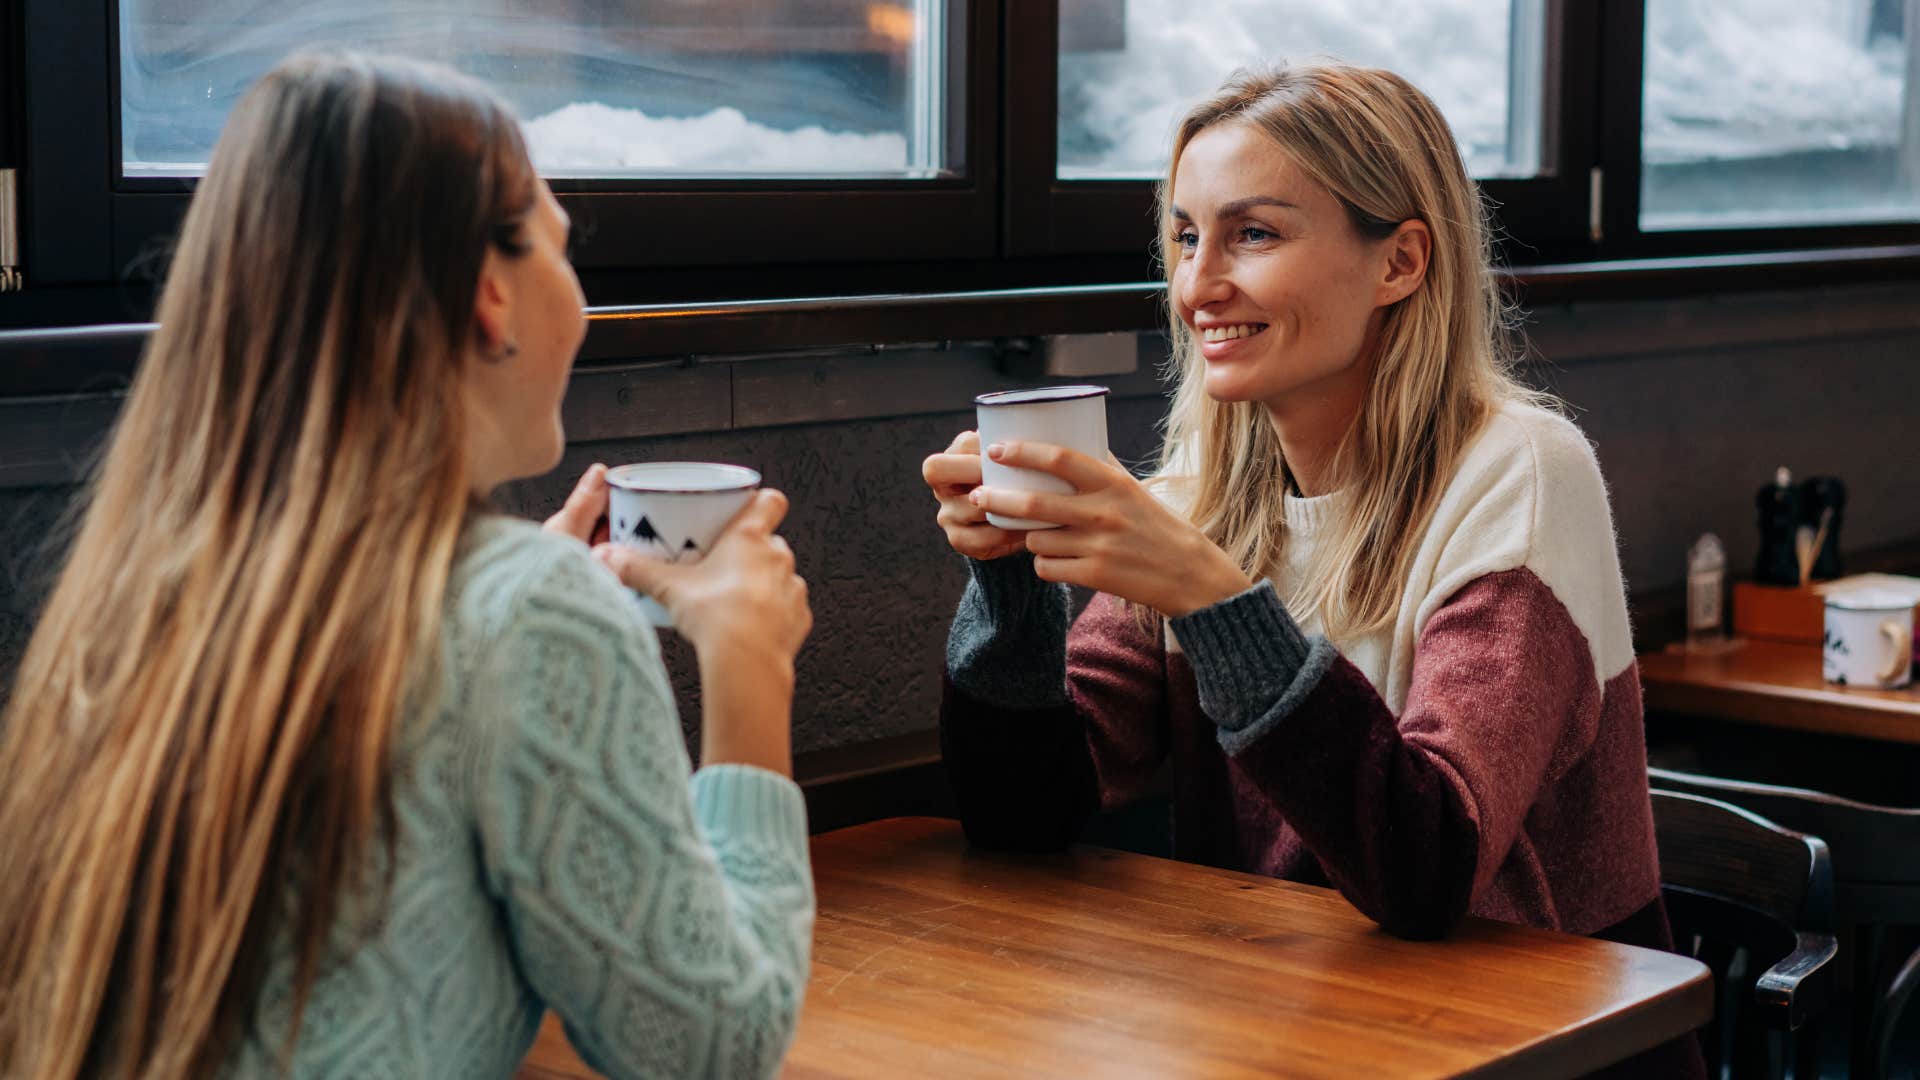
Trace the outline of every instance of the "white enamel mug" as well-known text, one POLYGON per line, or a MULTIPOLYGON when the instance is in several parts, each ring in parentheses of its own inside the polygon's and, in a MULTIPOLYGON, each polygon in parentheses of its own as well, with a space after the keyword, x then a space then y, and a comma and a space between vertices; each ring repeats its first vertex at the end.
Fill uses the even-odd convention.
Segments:
MULTIPOLYGON (((621 465, 607 471, 610 488, 609 524, 611 540, 669 562, 694 562, 704 556, 725 526, 746 504, 762 481, 759 472, 737 465, 700 462, 662 462, 621 465)), ((639 603, 651 623, 660 628, 674 625, 669 612, 649 597, 642 596, 639 603)))
MULTIPOLYGON (((1106 405, 1108 387, 1080 385, 1048 387, 983 394, 975 398, 978 434, 981 447, 983 482, 986 486, 1014 490, 1069 494, 1075 490, 1065 481, 1048 473, 1003 465, 985 456, 985 451, 992 443, 1013 440, 1058 444, 1104 462, 1108 457, 1106 405)), ((988 523, 1003 529, 1024 530, 1055 528, 1055 523, 1015 518, 988 512, 988 523)))
POLYGON ((1889 590, 1864 589, 1839 592, 1827 596, 1825 606, 1825 628, 1822 651, 1822 668, 1824 680, 1842 685, 1889 689, 1909 685, 1912 674, 1912 640, 1916 603, 1915 598, 1889 590))

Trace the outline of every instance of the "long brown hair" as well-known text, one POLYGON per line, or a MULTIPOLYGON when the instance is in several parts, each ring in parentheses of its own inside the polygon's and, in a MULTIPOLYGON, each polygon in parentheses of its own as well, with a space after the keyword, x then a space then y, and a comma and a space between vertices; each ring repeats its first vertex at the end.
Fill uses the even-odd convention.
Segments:
MULTIPOLYGON (((1366 633, 1392 618, 1418 541, 1470 441, 1500 401, 1552 402, 1512 378, 1517 342, 1492 270, 1490 232, 1483 203, 1439 109, 1416 87, 1389 71, 1330 63, 1236 73, 1209 99, 1189 110, 1177 127, 1168 177, 1160 186, 1161 254, 1170 284, 1177 261, 1165 224, 1179 157, 1197 134, 1217 124, 1240 123, 1273 139, 1301 169, 1340 200, 1360 233, 1381 238, 1401 222, 1419 218, 1432 230, 1431 261, 1421 285, 1385 312, 1372 381, 1358 415, 1333 456, 1331 473, 1345 505, 1316 558, 1315 570, 1289 586, 1288 604, 1297 612, 1315 612, 1330 637, 1366 633)), ((1282 448, 1267 411, 1257 402, 1217 403, 1204 392, 1204 360, 1191 333, 1173 307, 1170 287, 1168 308, 1177 388, 1154 484, 1185 510, 1191 521, 1256 579, 1278 569, 1285 538, 1282 448)))
POLYGON ((475 347, 474 300, 486 252, 521 253, 517 230, 538 192, 515 119, 484 87, 439 66, 342 54, 308 54, 283 63, 237 104, 194 196, 159 305, 156 329, 90 492, 84 519, 20 667, 0 740, 0 852, 0 1073, 9 1077, 194 1076, 218 1067, 258 991, 270 947, 290 941, 296 954, 295 1027, 331 928, 385 894, 378 867, 393 838, 390 773, 396 723, 431 695, 440 607, 470 501, 461 373, 475 347))

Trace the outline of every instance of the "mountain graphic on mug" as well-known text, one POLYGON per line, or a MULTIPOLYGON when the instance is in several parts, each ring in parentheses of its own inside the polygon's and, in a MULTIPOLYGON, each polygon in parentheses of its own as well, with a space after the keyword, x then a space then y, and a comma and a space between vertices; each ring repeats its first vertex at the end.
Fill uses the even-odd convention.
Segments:
POLYGON ((651 550, 657 557, 670 562, 678 562, 687 559, 697 559, 701 553, 699 546, 691 537, 687 537, 677 550, 659 533, 649 518, 644 514, 631 524, 623 519, 615 518, 612 523, 614 539, 651 550))

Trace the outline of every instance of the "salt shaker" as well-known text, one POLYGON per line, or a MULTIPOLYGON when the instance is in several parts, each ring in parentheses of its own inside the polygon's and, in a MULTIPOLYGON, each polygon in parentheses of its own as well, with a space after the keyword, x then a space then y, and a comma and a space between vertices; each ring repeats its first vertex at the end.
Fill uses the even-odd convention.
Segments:
POLYGON ((1708 651, 1722 644, 1725 639, 1723 627, 1723 602, 1726 571, 1726 558, 1724 548, 1715 534, 1710 532, 1702 535, 1688 552, 1687 595, 1687 632, 1686 643, 1688 651, 1708 651))

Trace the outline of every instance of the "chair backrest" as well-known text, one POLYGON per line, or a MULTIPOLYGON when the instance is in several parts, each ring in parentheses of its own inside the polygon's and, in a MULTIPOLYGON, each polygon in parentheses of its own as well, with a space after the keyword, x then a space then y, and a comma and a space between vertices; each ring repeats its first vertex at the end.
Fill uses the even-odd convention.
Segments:
POLYGON ((1670 790, 1662 786, 1652 792, 1663 885, 1721 897, 1766 916, 1790 929, 1832 929, 1832 875, 1827 847, 1821 838, 1791 831, 1748 810, 1719 799, 1670 790))
POLYGON ((1837 894, 1837 917, 1849 922, 1920 923, 1920 809, 1896 808, 1863 803, 1811 790, 1650 768, 1648 772, 1651 787, 1724 800, 1787 828, 1822 838, 1828 846, 1837 894))
POLYGON ((1736 1076, 1781 1074, 1783 1057, 1810 1056, 1817 1044, 1811 1029, 1795 1055, 1781 1044, 1826 1008, 1833 987, 1832 878, 1826 846, 1819 838, 1796 833, 1729 803, 1696 795, 1656 789, 1651 792, 1661 869, 1662 891, 1678 949, 1706 964, 1714 973, 1718 997, 1714 1021, 1701 1035, 1708 1062, 1715 1075, 1727 1064, 1736 1076))
POLYGON ((1920 925, 1920 809, 1874 805, 1812 790, 1651 768, 1648 777, 1653 787, 1716 798, 1745 808, 1781 825, 1826 840, 1833 866, 1835 920, 1853 927, 1851 1010, 1853 1014, 1850 1070, 1863 1079, 1887 1076, 1892 1039, 1920 982, 1920 948, 1913 949, 1902 964, 1897 952, 1887 949, 1887 927, 1920 925))

